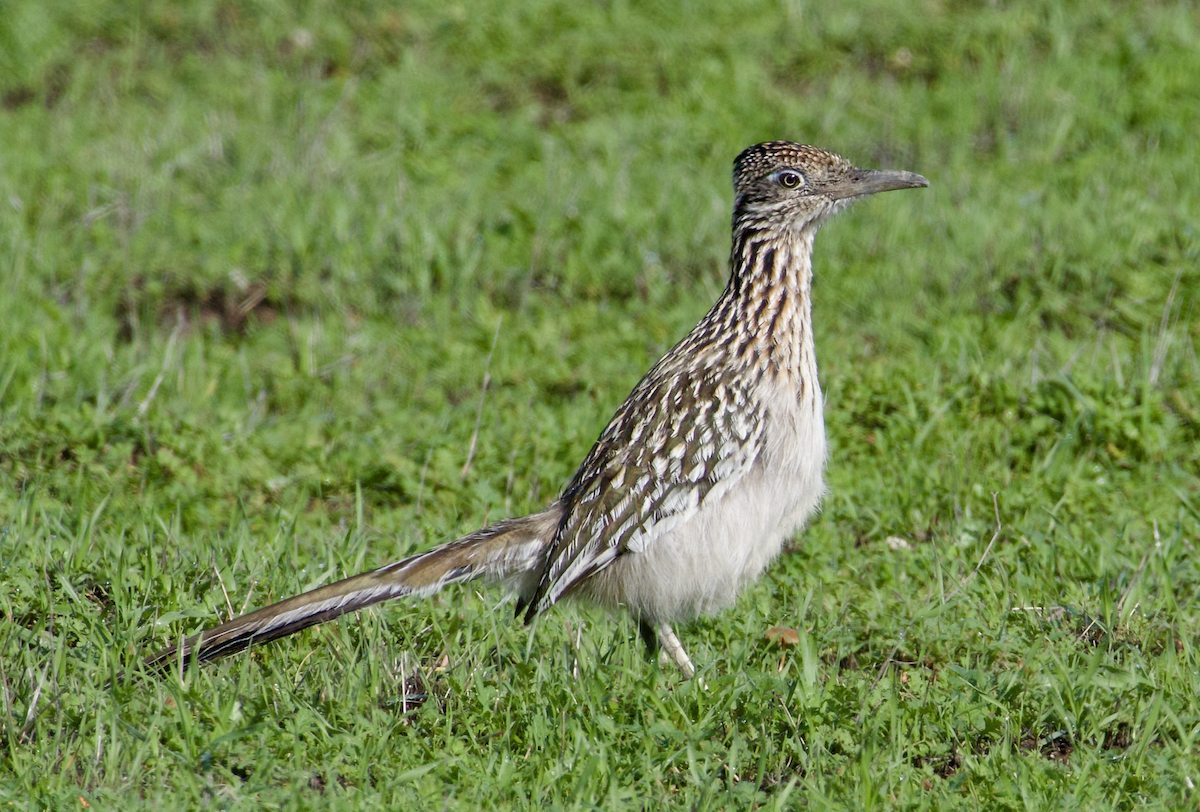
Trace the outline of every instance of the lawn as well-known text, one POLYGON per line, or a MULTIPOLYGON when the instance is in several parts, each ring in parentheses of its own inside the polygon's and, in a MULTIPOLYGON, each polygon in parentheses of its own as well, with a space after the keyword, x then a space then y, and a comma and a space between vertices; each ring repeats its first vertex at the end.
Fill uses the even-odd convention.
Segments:
POLYGON ((218 2, 9 0, 0 14, 0 801, 2 809, 719 809, 1191 809, 1200 779, 1200 151, 1200 11, 1192 2, 715 2, 218 2), (726 281, 732 158, 749 143, 781 137, 816 144, 866 166, 919 171, 931 188, 865 200, 827 225, 816 241, 815 321, 831 453, 824 510, 733 609, 678 630, 703 679, 684 681, 645 656, 631 620, 568 604, 523 627, 499 591, 475 583, 422 602, 389 603, 185 675, 152 676, 137 664, 160 646, 243 611, 391 560, 551 501, 638 377, 704 314, 726 281))

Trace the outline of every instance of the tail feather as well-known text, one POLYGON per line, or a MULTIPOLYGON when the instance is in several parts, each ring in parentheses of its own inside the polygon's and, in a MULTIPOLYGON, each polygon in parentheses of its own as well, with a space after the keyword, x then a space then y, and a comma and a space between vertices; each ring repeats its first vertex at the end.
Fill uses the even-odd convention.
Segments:
POLYGON ((150 668, 165 668, 176 661, 185 667, 191 660, 204 661, 217 659, 257 644, 273 640, 383 601, 408 595, 423 596, 433 594, 448 585, 481 577, 512 578, 540 569, 557 519, 553 509, 529 516, 502 521, 434 549, 287 599, 204 631, 150 657, 143 662, 150 668))

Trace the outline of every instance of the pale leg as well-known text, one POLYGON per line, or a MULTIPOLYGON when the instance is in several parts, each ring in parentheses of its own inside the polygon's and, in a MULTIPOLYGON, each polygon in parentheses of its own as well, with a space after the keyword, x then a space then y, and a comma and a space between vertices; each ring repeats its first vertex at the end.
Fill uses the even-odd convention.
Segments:
POLYGON ((685 680, 693 677, 696 669, 670 625, 664 622, 657 625, 656 630, 661 653, 660 657, 664 662, 668 657, 679 669, 685 680))

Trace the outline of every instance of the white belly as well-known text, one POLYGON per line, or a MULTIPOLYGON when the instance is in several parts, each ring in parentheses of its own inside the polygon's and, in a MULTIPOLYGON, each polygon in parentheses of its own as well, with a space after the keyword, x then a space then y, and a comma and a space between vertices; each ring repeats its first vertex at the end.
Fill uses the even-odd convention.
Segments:
POLYGON ((794 393, 783 394, 768 413, 767 446, 751 470, 723 496, 705 504, 689 521, 654 540, 643 551, 625 553, 590 579, 578 596, 611 608, 624 607, 637 617, 653 622, 687 620, 731 605, 742 588, 757 577, 780 552, 785 541, 814 513, 824 492, 823 476, 826 448, 820 393, 813 399, 797 404, 794 393))

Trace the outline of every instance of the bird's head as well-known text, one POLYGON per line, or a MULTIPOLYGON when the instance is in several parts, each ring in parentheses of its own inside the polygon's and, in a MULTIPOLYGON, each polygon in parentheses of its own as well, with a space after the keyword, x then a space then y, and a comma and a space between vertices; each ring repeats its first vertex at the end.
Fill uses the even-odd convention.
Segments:
POLYGON ((735 160, 733 178, 735 194, 734 225, 802 230, 819 225, 821 221, 848 205, 854 198, 884 191, 929 186, 928 180, 920 175, 904 171, 859 169, 840 156, 814 147, 783 141, 756 144, 742 152, 735 160))

